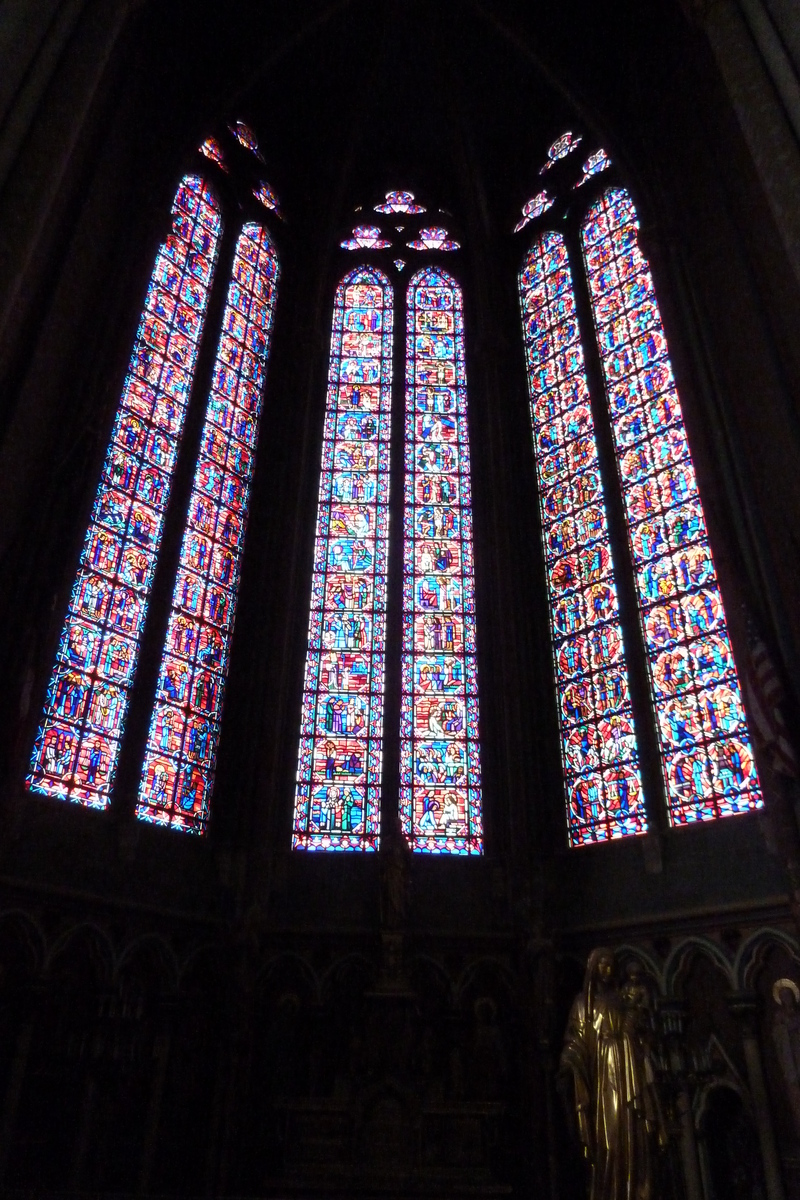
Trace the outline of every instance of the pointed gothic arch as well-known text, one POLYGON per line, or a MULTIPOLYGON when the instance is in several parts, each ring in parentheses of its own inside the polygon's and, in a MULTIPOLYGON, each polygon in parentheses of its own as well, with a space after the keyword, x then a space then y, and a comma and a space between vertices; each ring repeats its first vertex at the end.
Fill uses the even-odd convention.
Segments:
POLYGON ((373 267, 360 267, 346 274, 338 286, 334 303, 316 533, 293 830, 293 847, 310 850, 376 850, 379 837, 385 655, 393 314, 393 288, 387 276, 373 267))
POLYGON ((102 810, 109 806, 173 477, 217 260, 222 224, 220 205, 209 185, 195 174, 181 180, 172 207, 172 231, 158 250, 74 583, 27 780, 29 790, 102 810))
POLYGON ((267 230, 254 222, 244 226, 237 242, 180 554, 140 784, 137 815, 141 820, 203 834, 208 822, 250 498, 279 272, 278 257, 267 230))

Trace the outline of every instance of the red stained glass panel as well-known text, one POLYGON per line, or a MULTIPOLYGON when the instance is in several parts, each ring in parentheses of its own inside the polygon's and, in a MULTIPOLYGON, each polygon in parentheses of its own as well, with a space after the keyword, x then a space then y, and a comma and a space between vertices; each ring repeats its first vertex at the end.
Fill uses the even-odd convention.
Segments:
POLYGON ((649 265, 638 245, 639 223, 633 203, 625 189, 610 189, 591 207, 582 229, 582 242, 606 384, 656 713, 672 825, 713 819, 758 808, 763 804, 722 602, 694 470, 649 265))
POLYGON ((519 285, 547 571, 570 845, 577 846, 645 832, 646 820, 610 542, 592 415, 569 263, 563 237, 547 232, 532 248, 520 274, 519 285))
POLYGON ((277 256, 266 231, 254 223, 245 226, 238 240, 194 479, 141 780, 136 816, 149 822, 203 834, 208 821, 250 491, 279 271, 277 256))
POLYGON ((405 493, 400 812, 404 831, 415 851, 463 855, 482 854, 483 843, 470 470, 462 299, 460 287, 452 277, 438 269, 427 269, 412 277, 407 293, 405 493))
POLYGON ((379 846, 384 684, 393 314, 391 284, 381 272, 363 267, 348 274, 337 289, 334 310, 316 536, 294 818, 293 847, 308 850, 373 851, 379 846))
POLYGON ((152 580, 217 254, 221 223, 217 201, 199 176, 187 176, 181 183, 172 208, 172 231, 157 255, 75 581, 27 781, 30 790, 102 809, 109 803, 152 580))

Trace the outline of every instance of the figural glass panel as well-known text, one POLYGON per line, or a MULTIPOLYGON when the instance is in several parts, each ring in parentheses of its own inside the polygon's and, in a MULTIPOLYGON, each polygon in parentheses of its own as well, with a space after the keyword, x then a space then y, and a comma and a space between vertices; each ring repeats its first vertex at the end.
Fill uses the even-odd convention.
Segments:
POLYGON ((548 232, 531 249, 519 277, 519 284, 548 585, 570 845, 576 846, 645 832, 646 821, 627 670, 595 433, 569 262, 562 235, 548 232))
POLYGON ((654 700, 672 825, 708 820, 761 807, 762 801, 724 610, 661 319, 648 263, 637 244, 639 223, 633 203, 625 189, 610 189, 590 208, 582 229, 583 249, 607 391, 654 700))
POLYGON ((393 317, 391 282, 379 270, 360 268, 348 274, 336 289, 323 446, 292 847, 313 850, 378 850, 379 840, 384 685, 393 317))
POLYGON ((217 202, 201 178, 188 175, 179 186, 172 208, 172 231, 158 251, 79 564, 27 780, 28 789, 103 810, 109 803, 165 514, 217 256, 221 219, 217 202))
POLYGON ((483 845, 471 502, 462 298, 459 284, 443 270, 433 268, 418 272, 410 282, 407 295, 405 482, 400 814, 404 831, 414 850, 433 853, 481 854, 483 845))
POLYGON ((237 244, 192 489, 140 785, 136 816, 148 822, 203 834, 208 819, 250 493, 279 270, 277 256, 267 232, 255 223, 244 226, 237 244))

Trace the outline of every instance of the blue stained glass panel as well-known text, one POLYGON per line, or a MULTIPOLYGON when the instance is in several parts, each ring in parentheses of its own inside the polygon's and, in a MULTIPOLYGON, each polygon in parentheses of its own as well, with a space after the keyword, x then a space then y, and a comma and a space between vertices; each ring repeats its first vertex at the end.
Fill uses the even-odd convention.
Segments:
POLYGON ((470 473, 462 298, 460 287, 450 275, 436 268, 419 271, 410 281, 407 296, 403 630, 401 721, 401 820, 405 834, 415 851, 465 855, 482 853, 483 842, 470 473))
POLYGON ((308 850, 373 851, 379 848, 384 684, 393 318, 392 286, 378 270, 363 268, 350 272, 336 289, 324 434, 294 816, 293 847, 308 850))
POLYGON ((672 825, 713 819, 759 808, 763 804, 720 592, 708 538, 703 511, 649 265, 638 245, 639 223, 633 203, 625 189, 611 188, 590 208, 582 229, 583 250, 607 390, 659 734, 672 825))
POLYGON ((217 202, 207 185, 196 175, 182 180, 172 207, 172 232, 158 251, 72 593, 27 780, 28 789, 103 810, 109 803, 154 571, 217 256, 221 219, 217 202))
POLYGON ((604 495, 569 262, 564 240, 558 233, 547 233, 534 244, 519 275, 519 284, 548 585, 570 845, 577 846, 645 832, 646 819, 604 495))
POLYGON ((279 271, 277 257, 267 232, 255 223, 243 227, 236 249, 179 562, 136 810, 141 820, 201 834, 207 827, 234 617, 279 271))

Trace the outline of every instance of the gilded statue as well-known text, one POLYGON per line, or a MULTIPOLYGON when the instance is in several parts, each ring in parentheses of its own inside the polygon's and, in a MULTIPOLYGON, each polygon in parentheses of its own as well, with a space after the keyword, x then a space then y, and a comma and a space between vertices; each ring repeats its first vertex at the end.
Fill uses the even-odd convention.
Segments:
POLYGON ((652 1200, 656 1195, 654 1178, 656 1144, 665 1144, 666 1136, 656 1088, 652 1056, 652 1017, 649 992, 638 964, 632 966, 620 985, 613 950, 598 947, 589 955, 583 989, 573 1003, 566 1031, 559 1072, 562 1083, 567 1085, 570 1106, 576 1119, 579 1139, 590 1168, 589 1200, 652 1200))
POLYGON ((789 1109, 796 1134, 800 1136, 800 989, 794 979, 782 978, 773 983, 772 994, 776 1005, 772 1023, 772 1039, 785 1086, 789 1109))

